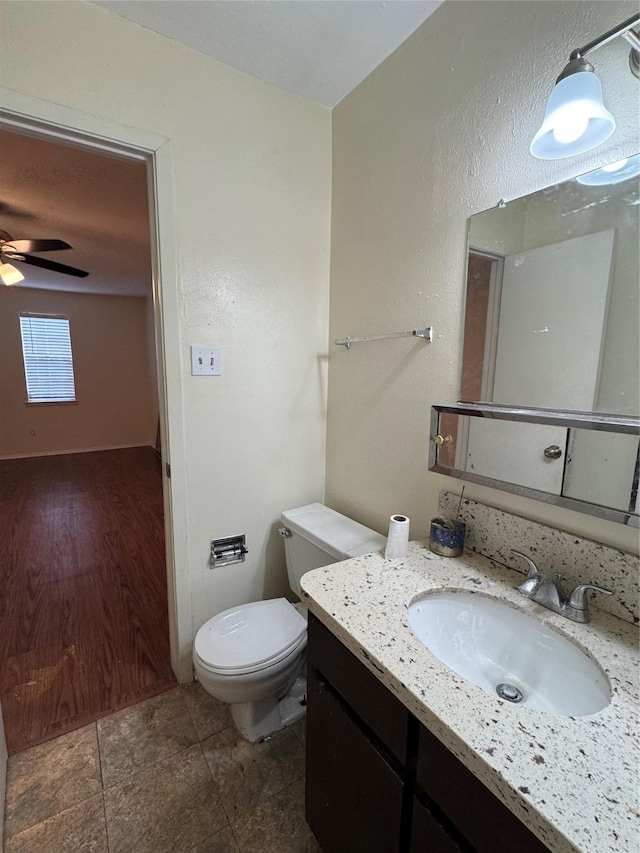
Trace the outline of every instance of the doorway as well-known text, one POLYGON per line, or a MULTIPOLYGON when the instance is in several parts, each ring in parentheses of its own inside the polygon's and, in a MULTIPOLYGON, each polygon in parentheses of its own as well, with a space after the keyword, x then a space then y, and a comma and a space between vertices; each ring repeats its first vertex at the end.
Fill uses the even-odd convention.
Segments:
MULTIPOLYGON (((153 303, 152 324, 158 333, 159 375, 159 427, 163 461, 168 464, 169 456, 168 425, 171 415, 165 387, 166 373, 165 364, 167 345, 167 332, 170 339, 169 348, 176 346, 175 318, 171 318, 165 327, 163 319, 163 300, 170 305, 175 294, 171 286, 172 278, 168 277, 169 285, 163 289, 159 278, 160 260, 163 254, 163 269, 172 272, 173 265, 170 251, 161 253, 159 249, 159 235, 162 230, 159 220, 163 218, 158 211, 158 200, 155 192, 160 178, 169 176, 169 165, 166 154, 160 150, 167 140, 155 140, 149 146, 149 138, 144 138, 144 147, 138 147, 137 133, 119 130, 117 134, 124 138, 122 143, 113 143, 116 133, 109 140, 86 129, 86 117, 78 115, 73 116, 72 126, 45 124, 34 115, 43 105, 35 103, 27 105, 34 108, 31 114, 3 111, 3 121, 11 130, 46 139, 54 139, 70 143, 77 148, 104 151, 141 163, 150 176, 150 194, 152 259, 153 263, 153 303)), ((188 643, 185 638, 181 639, 178 601, 181 596, 184 601, 185 580, 176 581, 173 569, 175 564, 174 523, 177 514, 179 532, 183 534, 181 513, 173 513, 171 485, 152 448, 146 447, 151 455, 140 461, 137 478, 144 491, 150 484, 144 482, 146 477, 154 477, 159 490, 160 499, 155 501, 154 513, 162 515, 163 503, 166 520, 166 530, 160 533, 159 541, 162 546, 167 543, 167 557, 164 583, 168 588, 169 600, 164 602, 164 617, 168 624, 169 639, 165 637, 165 646, 171 645, 170 663, 166 661, 165 676, 173 681, 173 672, 183 680, 188 680, 187 669, 184 665, 188 643)), ((126 449, 119 450, 99 450, 89 453, 44 457, 48 462, 49 475, 52 480, 56 479, 55 469, 65 468, 63 463, 76 462, 81 469, 78 478, 80 482, 97 481, 95 463, 99 460, 108 472, 112 484, 122 473, 131 473, 136 465, 133 455, 144 456, 144 448, 126 449), (93 464, 93 473, 88 474, 93 464)), ((45 663, 31 668, 37 677, 21 678, 22 692, 40 692, 49 679, 59 698, 66 692, 55 679, 55 672, 72 673, 74 666, 78 671, 78 649, 73 649, 73 643, 67 643, 57 657, 52 653, 45 663)), ((73 717, 75 700, 69 698, 70 694, 67 689, 67 697, 58 704, 66 706, 69 718, 73 717)), ((72 596, 67 601, 67 612, 79 607, 78 596, 72 596)), ((35 614, 39 612, 42 598, 32 601, 31 611, 35 614)), ((158 418, 156 417, 151 445, 155 445, 158 429, 158 418)), ((123 698, 121 706, 132 703, 144 697, 123 698)), ((69 465, 62 479, 70 490, 69 465)), ((150 506, 153 502, 147 499, 141 499, 136 502, 139 506, 150 506)), ((42 632, 36 642, 46 646, 48 641, 42 632)), ((158 535, 148 551, 158 551, 158 535)), ((129 591, 121 594, 131 604, 133 597, 129 591)), ((18 551, 23 557, 27 552, 17 540, 18 551)), ((105 670, 102 677, 103 686, 109 679, 109 673, 105 670)), ((66 729, 59 728, 39 740, 57 734, 66 729)), ((114 709, 113 698, 104 712, 114 709)), ((116 670, 115 666, 108 666, 108 670, 113 674, 116 670)), ((142 657, 152 657, 153 653, 142 653, 142 657)), ((113 657, 113 664, 117 663, 117 651, 113 657)), ((11 481, 5 477, 2 482, 6 485, 11 481)), ((22 486, 28 478, 20 478, 22 486)), ((15 517, 11 529, 16 530, 15 517)), ((165 202, 169 195, 165 190, 164 196, 165 202)), ((68 120, 70 111, 64 110, 68 120)), ((180 457, 178 442, 178 451, 175 456, 180 457)), ((50 119, 52 110, 47 110, 50 119)), ((179 428, 173 432, 180 434, 179 428)), ((145 521, 148 528, 149 517, 145 521)), ((91 618, 91 614, 86 614, 86 618, 91 618)), ((180 475, 177 479, 180 488, 180 475)), ((103 692, 110 693, 106 687, 103 692)), ((130 522, 134 526, 139 522, 130 522)), ((140 553, 145 551, 141 546, 140 553)), ((166 181, 161 185, 166 187, 166 181)))

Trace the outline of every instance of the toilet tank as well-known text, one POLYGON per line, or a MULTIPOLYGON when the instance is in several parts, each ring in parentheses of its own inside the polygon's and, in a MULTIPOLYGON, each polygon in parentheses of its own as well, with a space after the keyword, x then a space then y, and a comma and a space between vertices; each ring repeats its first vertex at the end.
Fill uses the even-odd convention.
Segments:
POLYGON ((290 585, 292 590, 300 597, 300 580, 305 573, 313 569, 365 554, 384 549, 387 538, 367 527, 319 503, 313 503, 302 507, 284 511, 280 517, 290 535, 285 534, 285 554, 290 585))

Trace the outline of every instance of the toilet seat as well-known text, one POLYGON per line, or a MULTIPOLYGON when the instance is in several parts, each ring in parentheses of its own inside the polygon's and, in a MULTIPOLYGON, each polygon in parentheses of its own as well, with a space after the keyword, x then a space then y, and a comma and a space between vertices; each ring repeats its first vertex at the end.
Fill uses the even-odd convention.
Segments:
POLYGON ((211 672, 223 675, 241 675, 265 669, 280 662, 306 645, 307 622, 285 598, 256 602, 229 609, 211 618, 197 632, 194 644, 194 650, 202 666, 211 672))

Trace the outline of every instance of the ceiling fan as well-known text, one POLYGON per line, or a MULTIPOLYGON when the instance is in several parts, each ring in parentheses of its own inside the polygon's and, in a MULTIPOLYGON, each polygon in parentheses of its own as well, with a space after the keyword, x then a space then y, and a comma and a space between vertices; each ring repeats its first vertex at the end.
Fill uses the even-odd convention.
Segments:
POLYGON ((62 274, 85 278, 89 273, 80 269, 51 261, 30 254, 34 252, 39 253, 71 249, 72 247, 64 241, 56 239, 16 240, 6 231, 0 230, 0 278, 5 285, 15 284, 24 279, 22 273, 11 262, 23 263, 62 274))

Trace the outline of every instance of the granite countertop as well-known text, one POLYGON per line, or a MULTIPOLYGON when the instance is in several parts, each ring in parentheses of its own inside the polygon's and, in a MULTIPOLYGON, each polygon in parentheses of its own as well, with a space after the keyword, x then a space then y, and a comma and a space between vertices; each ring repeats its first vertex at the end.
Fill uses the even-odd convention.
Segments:
POLYGON ((535 604, 515 591, 523 576, 480 555, 467 553, 458 558, 441 558, 419 542, 410 542, 406 558, 388 561, 378 552, 308 572, 302 579, 303 597, 310 610, 513 812, 555 853, 634 853, 640 841, 640 807, 637 800, 640 753, 638 718, 638 633, 632 624, 592 608, 592 621, 586 625, 575 623, 535 604), (564 717, 511 704, 489 694, 446 667, 416 638, 408 624, 407 605, 424 594, 445 589, 479 592, 495 597, 536 618, 575 642, 595 660, 608 677, 612 691, 612 702, 599 713, 581 717, 564 717))

